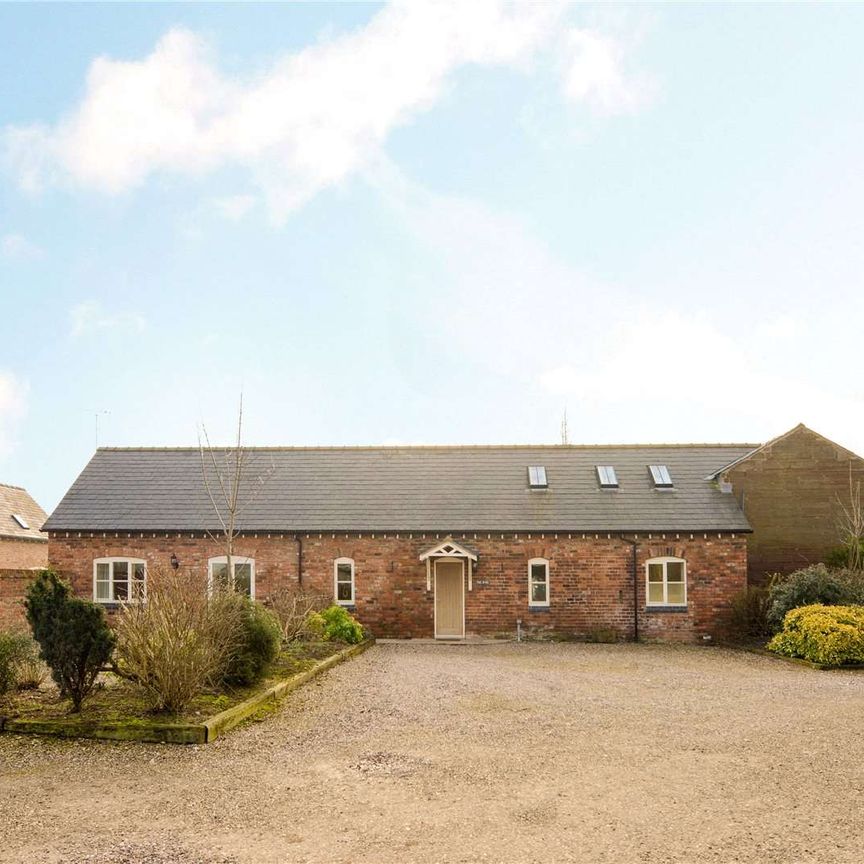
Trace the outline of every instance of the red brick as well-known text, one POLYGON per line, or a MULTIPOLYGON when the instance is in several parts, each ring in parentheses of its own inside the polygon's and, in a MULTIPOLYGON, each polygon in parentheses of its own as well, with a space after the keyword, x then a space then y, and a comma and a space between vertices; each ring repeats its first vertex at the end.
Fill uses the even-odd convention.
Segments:
MULTIPOLYGON (((599 630, 613 631, 622 640, 633 636, 633 591, 630 544, 616 537, 572 535, 456 535, 456 542, 461 540, 479 553, 471 591, 466 591, 466 631, 470 634, 515 634, 517 618, 528 634, 586 639, 599 630), (550 608, 540 611, 528 607, 527 561, 536 556, 550 560, 550 608)), ((685 535, 638 539, 639 636, 647 640, 702 641, 704 637, 723 638, 731 598, 746 583, 746 541, 742 535, 685 535), (688 606, 686 612, 646 612, 644 608, 646 559, 673 554, 688 560, 688 606)), ((356 616, 379 637, 433 637, 433 593, 426 590, 426 568, 418 555, 444 538, 434 535, 327 535, 301 535, 303 563, 303 588, 333 597, 333 561, 342 556, 355 559, 356 616)), ((78 534, 51 534, 49 556, 51 564, 70 579, 79 594, 92 598, 93 559, 126 555, 146 559, 150 567, 167 567, 174 553, 184 566, 204 571, 209 557, 225 554, 221 546, 203 535, 78 534)), ((256 598, 263 600, 274 590, 298 585, 298 541, 291 535, 250 535, 239 538, 234 553, 256 559, 256 598)))

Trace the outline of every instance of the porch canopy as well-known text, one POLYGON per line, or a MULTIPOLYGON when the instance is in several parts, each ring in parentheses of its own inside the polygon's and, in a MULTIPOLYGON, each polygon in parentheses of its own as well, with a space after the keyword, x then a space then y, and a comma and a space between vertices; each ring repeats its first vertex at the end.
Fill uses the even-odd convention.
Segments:
POLYGON ((421 553, 419 557, 419 561, 425 561, 427 577, 427 591, 432 591, 432 562, 437 559, 454 560, 462 560, 467 562, 468 584, 468 591, 472 590, 473 565, 478 561, 478 554, 466 546, 458 543, 448 536, 443 541, 421 553))

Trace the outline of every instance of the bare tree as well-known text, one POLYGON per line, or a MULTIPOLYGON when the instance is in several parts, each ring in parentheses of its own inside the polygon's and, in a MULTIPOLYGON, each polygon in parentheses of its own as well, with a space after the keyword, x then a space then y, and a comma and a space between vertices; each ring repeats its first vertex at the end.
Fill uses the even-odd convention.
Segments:
POLYGON ((199 435, 199 448, 204 486, 220 526, 219 532, 206 531, 214 541, 224 543, 228 581, 232 586, 234 581, 233 560, 235 556, 235 542, 240 533, 241 517, 244 510, 254 502, 275 469, 273 461, 263 470, 257 465, 255 455, 242 445, 243 401, 241 392, 239 404, 236 440, 232 447, 215 447, 211 445, 206 426, 202 423, 199 435))
POLYGON ((847 552, 847 566, 853 570, 864 570, 864 550, 862 546, 864 542, 864 506, 862 506, 861 485, 861 480, 853 481, 852 463, 850 459, 849 470, 849 487, 848 500, 844 500, 837 496, 837 500, 840 508, 837 523, 841 541, 847 552))

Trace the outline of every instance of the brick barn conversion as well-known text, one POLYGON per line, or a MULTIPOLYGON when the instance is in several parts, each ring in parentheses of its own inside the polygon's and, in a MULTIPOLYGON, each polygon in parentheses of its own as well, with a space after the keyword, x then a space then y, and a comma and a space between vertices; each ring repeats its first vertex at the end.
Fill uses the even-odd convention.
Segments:
MULTIPOLYGON (((244 510, 233 566, 235 587, 263 601, 276 590, 301 586, 352 608, 360 621, 381 637, 456 639, 475 634, 554 634, 566 637, 699 641, 722 638, 731 597, 746 585, 748 522, 734 495, 713 478, 718 470, 752 452, 756 445, 359 447, 355 448, 253 448, 247 488, 258 488, 244 510)), ((145 592, 148 568, 167 567, 172 556, 185 567, 207 570, 211 578, 225 578, 224 549, 207 534, 219 527, 203 483, 200 453, 195 449, 107 449, 99 449, 47 522, 50 563, 71 580, 77 592, 109 606, 145 592)))

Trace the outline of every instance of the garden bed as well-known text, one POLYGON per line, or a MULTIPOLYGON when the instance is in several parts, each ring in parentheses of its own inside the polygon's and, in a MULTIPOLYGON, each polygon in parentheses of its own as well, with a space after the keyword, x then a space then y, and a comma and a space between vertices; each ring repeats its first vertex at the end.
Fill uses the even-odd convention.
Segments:
POLYGON ((69 700, 61 700, 55 687, 15 693, 0 702, 0 732, 170 743, 201 744, 211 742, 240 723, 276 704, 287 694, 322 672, 369 647, 375 640, 368 640, 358 645, 345 646, 339 643, 293 643, 283 650, 267 678, 255 686, 218 693, 204 694, 194 699, 184 714, 173 716, 155 714, 150 710, 141 688, 107 673, 105 682, 84 704, 79 714, 69 714, 69 700))

